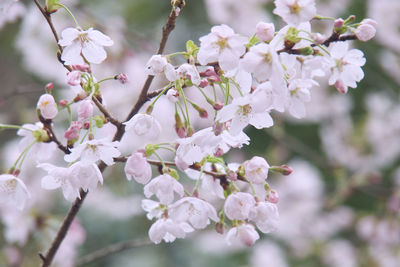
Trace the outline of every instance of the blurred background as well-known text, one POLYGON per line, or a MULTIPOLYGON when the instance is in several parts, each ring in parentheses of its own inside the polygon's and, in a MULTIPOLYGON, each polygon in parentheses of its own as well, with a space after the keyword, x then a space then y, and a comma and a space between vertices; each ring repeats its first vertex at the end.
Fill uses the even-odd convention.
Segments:
MULTIPOLYGON (((363 51, 367 60, 364 68, 365 78, 345 95, 340 94, 323 79, 312 91, 312 101, 307 105, 307 117, 298 121, 286 114, 273 113, 275 126, 260 132, 251 127, 245 131, 251 138, 251 144, 238 151, 233 151, 226 157, 231 161, 241 161, 255 155, 264 156, 271 165, 289 164, 294 171, 290 176, 272 175, 267 179, 280 196, 279 208, 281 219, 278 231, 264 236, 252 247, 226 246, 224 238, 211 229, 197 232, 183 240, 179 239, 171 244, 150 245, 145 244, 84 264, 89 253, 118 242, 146 238, 151 222, 147 220, 140 206, 143 187, 133 182, 127 183, 122 165, 117 164, 105 172, 105 185, 89 195, 58 254, 54 266, 123 266, 210 267, 222 266, 239 267, 305 267, 332 266, 336 267, 375 266, 400 267, 400 105, 399 101, 400 67, 400 0, 317 0, 318 15, 347 18, 351 13, 357 16, 357 22, 368 16, 378 22, 377 36, 367 43, 353 42, 352 46, 363 51)), ((115 44, 108 51, 108 59, 93 70, 98 79, 126 72, 131 83, 124 85, 113 82, 105 83, 101 90, 105 101, 113 114, 120 119, 125 117, 137 96, 145 78, 144 65, 157 49, 162 29, 170 10, 170 0, 122 0, 118 1, 96 0, 66 0, 61 2, 69 7, 84 28, 91 27, 100 30, 111 37, 115 44)), ((33 123, 37 120, 34 108, 47 83, 54 82, 54 94, 60 99, 73 97, 73 92, 65 82, 65 71, 56 58, 57 48, 48 26, 32 1, 19 1, 0 17, 0 123, 16 124, 33 123)), ((38 251, 45 251, 70 205, 59 191, 45 191, 40 188, 40 179, 44 174, 28 156, 21 174, 34 196, 24 213, 5 208, 0 209, 0 266, 39 266, 38 251)), ((249 36, 254 34, 258 21, 274 22, 278 30, 283 22, 271 13, 274 7, 272 0, 188 0, 169 39, 165 53, 184 51, 186 41, 190 39, 199 44, 198 38, 209 32, 212 25, 225 23, 237 32, 249 36)), ((0 173, 5 173, 19 155, 18 144, 20 137, 10 130, 0 132, 0 173)), ((59 33, 65 28, 73 26, 73 22, 63 9, 54 14, 54 23, 59 33)), ((332 29, 330 23, 312 22, 313 29, 329 35, 332 29)), ((129 136, 124 139, 128 144, 127 153, 142 145, 141 140, 130 140, 129 136)), ((165 119, 165 137, 174 137, 173 122, 165 119)), ((157 78, 152 88, 159 88, 166 82, 157 78)), ((63 153, 55 151, 53 157, 61 162, 63 153)), ((160 117, 166 111, 160 107, 153 112, 160 117)), ((55 129, 61 137, 65 128, 55 129)), ((62 124, 66 119, 61 117, 55 123, 62 124)), ((106 128, 102 134, 109 134, 106 128)))

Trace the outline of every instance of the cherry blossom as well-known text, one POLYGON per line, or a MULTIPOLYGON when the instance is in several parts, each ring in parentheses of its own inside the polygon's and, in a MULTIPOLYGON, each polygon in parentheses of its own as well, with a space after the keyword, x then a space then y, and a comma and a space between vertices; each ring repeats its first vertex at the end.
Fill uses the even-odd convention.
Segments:
POLYGON ((68 72, 66 78, 67 84, 71 86, 76 86, 80 85, 81 81, 81 77, 82 75, 80 71, 76 70, 70 72, 68 72))
POLYGON ((157 244, 158 244, 164 239, 165 242, 173 242, 177 238, 184 238, 188 232, 192 232, 194 229, 187 223, 183 222, 177 223, 172 220, 168 218, 163 218, 158 220, 150 227, 149 232, 149 236, 150 240, 157 244))
POLYGON ((91 100, 87 99, 86 99, 82 101, 81 101, 78 108, 78 119, 80 120, 84 120, 89 118, 93 116, 93 104, 91 100))
POLYGON ((158 202, 148 199, 143 199, 141 205, 142 209, 147 212, 146 217, 150 220, 154 218, 161 218, 161 217, 163 213, 162 204, 161 204, 158 202))
POLYGON ((256 223, 257 228, 264 233, 269 233, 276 230, 279 222, 279 215, 277 205, 272 203, 266 202, 258 202, 255 206, 250 212, 249 214, 249 218, 256 223))
POLYGON ((176 80, 177 78, 177 74, 173 66, 167 61, 166 57, 159 55, 153 55, 150 59, 146 65, 146 72, 148 75, 152 75, 154 76, 160 74, 164 72, 165 75, 168 80, 172 82, 176 80))
POLYGON ((80 197, 79 191, 79 187, 73 182, 71 173, 71 169, 69 168, 58 167, 48 163, 43 163, 36 166, 48 172, 48 175, 44 176, 41 180, 41 185, 43 189, 50 190, 61 188, 64 196, 66 200, 71 201, 71 202, 80 197))
POLYGON ((245 52, 245 45, 248 41, 247 38, 234 33, 234 32, 229 26, 225 25, 219 25, 211 28, 211 32, 207 35, 200 38, 201 45, 198 53, 197 58, 201 65, 205 65, 209 63, 218 61, 219 64, 222 69, 227 71, 236 68, 239 63, 239 59, 245 52))
POLYGON ((201 81, 200 79, 200 75, 197 70, 195 66, 190 64, 184 63, 186 64, 182 64, 177 70, 177 72, 180 76, 188 78, 193 84, 198 85, 199 85, 201 81))
POLYGON ((249 160, 244 163, 244 167, 246 179, 250 182, 257 184, 263 184, 267 178, 268 176, 269 165, 265 159, 261 157, 256 156, 249 160))
POLYGON ((256 202, 255 201, 254 196, 248 193, 238 192, 237 192, 228 196, 225 202, 224 206, 224 210, 227 217, 232 220, 236 219, 237 220, 244 220, 248 219, 250 212, 254 207, 256 202))
POLYGON ((259 22, 256 26, 256 34, 259 39, 265 42, 267 42, 273 39, 275 32, 275 27, 273 23, 271 23, 259 22))
POLYGON ((10 204, 16 206, 16 209, 23 210, 26 202, 29 197, 30 199, 30 194, 26 186, 22 180, 13 175, 9 174, 0 174, 0 204, 10 204))
POLYGON ((361 25, 357 27, 356 31, 355 29, 355 34, 358 40, 365 42, 371 39, 375 36, 376 32, 376 28, 377 24, 376 21, 375 21, 371 19, 364 19, 361 23, 361 25))
POLYGON ((203 229, 210 223, 210 219, 216 222, 218 221, 217 213, 214 207, 209 203, 205 201, 198 198, 190 197, 184 197, 173 204, 169 206, 169 215, 174 221, 179 222, 187 222, 195 229, 203 229))
POLYGON ((113 158, 117 157, 122 153, 116 148, 120 143, 116 141, 114 142, 110 142, 105 138, 103 139, 98 139, 90 140, 78 145, 71 149, 71 153, 64 156, 64 160, 68 162, 74 162, 80 158, 82 162, 88 164, 95 163, 99 160, 101 160, 109 166, 115 163, 114 162, 113 158))
POLYGON ((334 86, 342 93, 346 93, 349 87, 356 88, 356 82, 358 82, 364 77, 364 73, 361 68, 365 63, 366 61, 361 51, 357 49, 348 50, 348 42, 334 42, 329 47, 331 57, 327 59, 331 71, 331 75, 329 79, 329 84, 334 86))
POLYGON ((69 167, 71 173, 70 174, 71 183, 76 187, 82 188, 85 191, 93 191, 97 186, 99 182, 103 185, 103 177, 98 167, 95 163, 87 164, 81 162, 77 162, 69 167))
POLYGON ((228 105, 223 107, 218 113, 216 119, 222 122, 226 122, 232 120, 230 128, 230 132, 234 135, 239 134, 249 123, 258 129, 269 127, 273 125, 273 120, 269 113, 269 109, 271 105, 271 100, 266 97, 268 96, 260 92, 256 92, 256 93, 235 98, 232 103, 228 105))
POLYGON ((184 189, 182 185, 178 181, 168 174, 165 174, 158 176, 151 180, 144 188, 144 195, 148 198, 155 194, 162 204, 171 204, 174 199, 174 192, 176 192, 181 198, 184 194, 184 189))
POLYGON ((280 78, 283 74, 283 70, 279 60, 278 55, 275 50, 271 45, 265 43, 261 43, 251 47, 248 53, 246 53, 242 60, 243 68, 247 71, 253 74, 257 81, 263 82, 271 78, 280 78))
POLYGON ((79 136, 80 130, 82 129, 83 125, 81 121, 72 121, 70 126, 64 134, 64 136, 67 140, 71 141, 77 139, 79 136))
POLYGON ((55 101, 53 96, 49 94, 43 94, 39 99, 37 104, 37 108, 40 109, 41 115, 46 119, 52 119, 56 117, 58 113, 57 105, 55 101))
POLYGON ((125 169, 126 176, 128 180, 131 180, 132 176, 134 178, 136 182, 143 184, 147 184, 150 180, 152 176, 152 172, 150 164, 147 162, 146 157, 142 154, 144 153, 136 152, 131 155, 127 160, 125 165, 125 169))
POLYGON ((302 22, 306 22, 311 20, 316 14, 315 0, 275 0, 274 3, 276 7, 273 11, 273 13, 280 16, 286 23, 291 24, 296 26, 302 22))
POLYGON ((58 43, 64 47, 61 58, 67 65, 82 65, 85 63, 83 57, 89 62, 92 63, 98 64, 105 60, 107 56, 106 52, 103 47, 113 45, 113 41, 107 36, 97 30, 93 30, 93 28, 89 28, 88 30, 83 30, 79 28, 65 28, 61 34, 61 38, 58 43))
POLYGON ((230 229, 227 234, 226 237, 227 244, 230 245, 234 243, 240 243, 247 246, 251 246, 259 239, 259 235, 256 230, 255 230, 253 225, 249 224, 243 224, 238 226, 237 226, 230 229))
POLYGON ((146 114, 136 114, 128 121, 123 123, 126 125, 126 130, 129 131, 133 130, 134 133, 139 136, 143 136, 151 140, 154 140, 158 138, 161 132, 161 126, 159 122, 153 116, 146 114))

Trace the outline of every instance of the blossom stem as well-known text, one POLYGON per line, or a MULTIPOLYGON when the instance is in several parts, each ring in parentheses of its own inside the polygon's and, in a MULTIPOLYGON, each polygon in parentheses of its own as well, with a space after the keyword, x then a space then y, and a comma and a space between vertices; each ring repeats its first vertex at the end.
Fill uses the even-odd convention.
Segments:
POLYGON ((151 106, 155 106, 154 105, 158 100, 166 91, 167 90, 172 86, 173 82, 171 82, 166 86, 162 89, 162 90, 156 97, 151 104, 151 106))
POLYGON ((195 185, 193 189, 193 193, 197 191, 200 184, 200 181, 203 174, 204 169, 204 165, 201 166, 203 167, 201 167, 198 179, 196 181, 195 185))
POLYGON ((115 80, 115 78, 113 77, 108 77, 110 78, 105 78, 97 82, 97 84, 101 84, 99 83, 110 80, 115 80))
POLYGON ((77 28, 80 27, 77 21, 71 11, 64 5, 63 4, 57 3, 57 5, 65 9, 67 12, 72 18, 77 28))
POLYGON ((187 116, 187 120, 188 128, 192 127, 191 126, 189 115, 188 107, 185 95, 184 96, 184 92, 181 86, 177 84, 178 91, 182 94, 182 98, 184 102, 185 109, 187 116))
POLYGON ((29 150, 37 141, 35 139, 34 141, 30 143, 18 157, 17 159, 12 166, 11 169, 15 169, 18 163, 18 168, 20 168, 22 164, 22 163, 24 160, 26 155, 29 150))
POLYGON ((184 55, 188 53, 186 52, 177 52, 167 55, 167 58, 178 55, 184 55))
POLYGON ((26 130, 32 132, 33 132, 33 130, 26 128, 25 128, 22 126, 16 125, 4 124, 0 124, 0 129, 21 129, 26 130))

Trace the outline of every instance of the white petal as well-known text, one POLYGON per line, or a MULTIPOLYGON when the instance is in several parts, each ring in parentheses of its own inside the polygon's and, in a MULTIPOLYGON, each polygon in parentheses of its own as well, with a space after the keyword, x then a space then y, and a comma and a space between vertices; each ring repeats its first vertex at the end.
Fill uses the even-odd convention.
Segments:
POLYGON ((106 52, 102 46, 98 45, 93 42, 87 42, 83 48, 82 49, 82 53, 85 58, 90 62, 92 63, 99 64, 106 59, 107 55, 106 52))
POLYGON ((92 40, 97 44, 103 46, 110 46, 114 44, 113 40, 111 38, 97 30, 89 30, 88 35, 88 37, 92 40))
POLYGON ((62 46, 68 46, 72 44, 73 40, 74 40, 78 37, 79 33, 79 31, 75 28, 68 28, 62 31, 64 32, 61 33, 61 37, 63 37, 59 40, 58 44, 62 46))
POLYGON ((70 45, 64 48, 62 54, 61 59, 68 65, 75 65, 82 64, 84 63, 83 59, 80 54, 82 49, 79 43, 77 42, 75 42, 70 45))

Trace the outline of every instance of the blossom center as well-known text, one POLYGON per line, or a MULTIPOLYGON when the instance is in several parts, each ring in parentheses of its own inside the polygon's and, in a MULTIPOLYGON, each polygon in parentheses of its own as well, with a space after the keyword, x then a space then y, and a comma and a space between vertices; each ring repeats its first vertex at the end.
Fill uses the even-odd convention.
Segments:
POLYGON ((221 38, 217 41, 217 45, 221 48, 219 49, 222 50, 230 46, 228 44, 227 38, 221 38))
POLYGON ((263 58, 265 59, 263 60, 269 64, 273 63, 272 62, 272 57, 271 53, 267 52, 269 53, 265 53, 263 58))
POLYGON ((79 40, 83 46, 84 43, 90 42, 89 41, 88 33, 87 32, 83 32, 79 34, 77 39, 79 39, 79 40))
POLYGON ((301 8, 296 0, 292 5, 289 5, 290 13, 295 14, 299 14, 301 10, 301 8))
POLYGON ((246 116, 252 112, 252 106, 251 108, 250 104, 245 104, 247 105, 240 106, 238 111, 238 115, 239 114, 243 116, 246 116))

